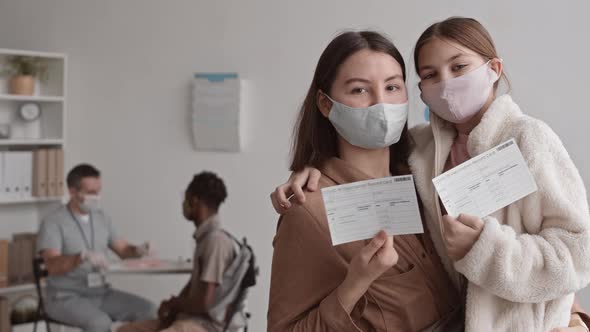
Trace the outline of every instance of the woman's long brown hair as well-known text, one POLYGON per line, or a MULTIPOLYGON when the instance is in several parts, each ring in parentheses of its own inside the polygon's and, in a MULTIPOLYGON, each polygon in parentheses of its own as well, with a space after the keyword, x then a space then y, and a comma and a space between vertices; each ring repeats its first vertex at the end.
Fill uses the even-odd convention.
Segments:
MULTIPOLYGON (((352 55, 359 51, 366 49, 391 55, 401 65, 404 81, 406 77, 406 70, 403 58, 392 42, 382 35, 373 31, 362 31, 358 32, 344 32, 332 40, 323 52, 318 62, 312 82, 300 110, 297 123, 295 127, 292 150, 293 154, 290 171, 301 171, 306 165, 320 168, 327 159, 338 156, 338 143, 336 131, 328 119, 323 116, 317 107, 317 96, 320 90, 330 94, 332 86, 341 65, 352 55)), ((390 170, 393 175, 409 173, 408 160, 410 140, 406 123, 399 141, 390 147, 390 170)))

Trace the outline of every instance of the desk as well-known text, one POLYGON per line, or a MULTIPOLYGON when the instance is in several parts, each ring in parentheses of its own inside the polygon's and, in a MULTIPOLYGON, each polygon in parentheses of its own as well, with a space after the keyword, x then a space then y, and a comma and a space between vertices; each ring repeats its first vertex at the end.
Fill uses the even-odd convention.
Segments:
POLYGON ((127 259, 109 265, 108 269, 105 273, 109 274, 190 274, 193 269, 193 264, 189 261, 164 259, 147 258, 149 259, 127 259))

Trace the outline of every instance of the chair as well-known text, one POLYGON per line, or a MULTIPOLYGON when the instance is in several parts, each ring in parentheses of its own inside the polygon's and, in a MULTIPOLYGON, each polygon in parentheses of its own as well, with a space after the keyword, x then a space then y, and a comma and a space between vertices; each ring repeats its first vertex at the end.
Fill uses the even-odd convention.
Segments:
MULTIPOLYGON (((233 319, 234 315, 238 313, 238 305, 244 301, 247 295, 247 289, 241 289, 237 297, 233 302, 228 308, 228 310, 224 328, 223 331, 228 332, 231 321, 233 319)), ((246 320, 246 324, 241 330, 241 332, 248 332, 248 321, 251 317, 251 312, 244 312, 246 320)))
POLYGON ((41 286, 42 280, 48 276, 48 272, 45 266, 44 260, 40 257, 33 258, 33 269, 34 279, 38 300, 38 304, 35 316, 33 332, 37 332, 37 325, 39 321, 45 321, 47 332, 51 332, 50 325, 51 323, 68 327, 75 327, 65 323, 55 320, 51 318, 46 314, 44 304, 43 294, 41 286))

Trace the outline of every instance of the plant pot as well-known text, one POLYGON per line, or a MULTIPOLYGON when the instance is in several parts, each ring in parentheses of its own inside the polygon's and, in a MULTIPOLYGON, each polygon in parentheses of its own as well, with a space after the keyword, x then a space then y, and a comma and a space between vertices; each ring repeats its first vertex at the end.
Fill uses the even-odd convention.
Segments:
POLYGON ((29 75, 19 75, 17 76, 13 76, 10 81, 10 93, 18 95, 27 95, 29 96, 34 94, 35 81, 33 76, 29 75))

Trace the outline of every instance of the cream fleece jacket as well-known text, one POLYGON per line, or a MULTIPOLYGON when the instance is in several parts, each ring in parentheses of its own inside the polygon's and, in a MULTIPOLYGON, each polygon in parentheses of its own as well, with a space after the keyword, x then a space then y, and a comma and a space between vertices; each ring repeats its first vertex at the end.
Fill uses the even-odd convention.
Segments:
POLYGON ((458 272, 468 279, 466 306, 466 331, 549 331, 553 328, 568 325, 574 292, 586 286, 590 279, 590 218, 585 187, 580 175, 558 137, 545 123, 523 114, 508 94, 497 98, 471 133, 467 144, 470 156, 476 156, 511 138, 515 139, 537 183, 538 191, 484 218, 485 226, 478 240, 463 259, 453 263, 447 256, 442 237, 440 201, 431 180, 441 174, 456 133, 453 125, 432 114, 430 125, 417 126, 410 131, 417 145, 410 156, 410 166, 414 175, 418 192, 424 204, 424 215, 433 240, 445 267, 459 288, 458 272))

